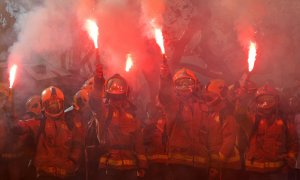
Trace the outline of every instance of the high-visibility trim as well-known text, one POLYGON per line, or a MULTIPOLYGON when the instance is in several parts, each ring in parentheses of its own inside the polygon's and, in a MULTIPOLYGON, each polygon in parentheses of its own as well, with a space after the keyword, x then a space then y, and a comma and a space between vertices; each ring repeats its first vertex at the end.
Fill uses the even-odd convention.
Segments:
POLYGON ((234 156, 232 156, 226 159, 227 158, 223 157, 219 156, 223 154, 220 152, 218 153, 220 154, 212 154, 211 156, 212 160, 216 160, 221 161, 225 160, 225 162, 229 163, 236 162, 240 161, 240 156, 237 149, 235 147, 234 152, 234 156))
POLYGON ((24 154, 24 152, 20 152, 18 153, 2 153, 1 156, 2 158, 7 159, 12 159, 22 157, 24 154))
POLYGON ((147 157, 144 155, 137 155, 137 159, 141 161, 147 161, 147 157))
POLYGON ((100 165, 116 166, 134 166, 136 165, 136 161, 130 159, 116 160, 111 159, 107 159, 107 157, 101 157, 99 161, 100 165))
POLYGON ((252 161, 254 162, 247 160, 246 163, 246 167, 253 168, 266 169, 279 168, 283 166, 284 166, 284 162, 283 161, 273 162, 260 162, 252 161))
POLYGON ((156 154, 152 155, 148 155, 147 158, 150 160, 168 160, 168 155, 156 154))
POLYGON ((169 156, 170 161, 171 160, 173 159, 175 160, 179 160, 188 162, 201 163, 206 163, 207 161, 208 160, 204 158, 199 156, 184 155, 184 154, 171 153, 169 156))
POLYGON ((42 174, 43 173, 54 176, 62 177, 67 176, 67 171, 64 169, 53 167, 41 167, 37 168, 37 170, 38 174, 42 174))
POLYGON ((296 153, 290 152, 286 155, 291 158, 296 158, 296 153))

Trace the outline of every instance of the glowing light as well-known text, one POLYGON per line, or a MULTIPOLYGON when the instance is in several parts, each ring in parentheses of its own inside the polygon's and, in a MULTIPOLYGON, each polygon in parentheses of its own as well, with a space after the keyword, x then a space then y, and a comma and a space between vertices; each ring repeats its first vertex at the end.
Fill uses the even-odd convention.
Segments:
POLYGON ((9 88, 12 88, 14 84, 16 75, 17 67, 17 65, 15 64, 10 68, 9 81, 9 85, 10 83, 9 88))
POLYGON ((128 72, 129 72, 133 65, 133 62, 131 54, 127 54, 126 64, 125 71, 128 72))
POLYGON ((162 30, 158 28, 155 28, 154 30, 156 43, 158 44, 161 50, 162 54, 165 54, 164 40, 162 32, 162 30))
POLYGON ((256 51, 256 43, 255 43, 251 41, 250 42, 248 56, 248 69, 250 73, 253 69, 255 64, 257 52, 256 51))
POLYGON ((87 19, 85 23, 85 28, 89 35, 92 40, 93 40, 95 48, 98 48, 98 41, 99 29, 97 24, 94 20, 88 19, 87 19))

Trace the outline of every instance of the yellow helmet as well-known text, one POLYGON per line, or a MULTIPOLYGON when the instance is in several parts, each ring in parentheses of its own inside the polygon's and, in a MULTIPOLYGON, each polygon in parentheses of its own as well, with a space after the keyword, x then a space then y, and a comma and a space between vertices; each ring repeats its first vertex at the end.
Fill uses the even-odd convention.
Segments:
POLYGON ((76 110, 78 110, 84 107, 88 104, 89 99, 89 95, 87 91, 83 89, 79 90, 73 97, 73 105, 76 110))
POLYGON ((64 110, 64 95, 62 91, 58 88, 53 86, 50 86, 43 91, 41 97, 42 103, 42 107, 44 108, 46 116, 48 116, 54 118, 60 117, 63 114, 64 110))
POLYGON ((41 96, 35 95, 37 96, 33 96, 28 99, 25 105, 26 106, 26 110, 27 112, 31 112, 38 116, 39 115, 40 115, 42 110, 41 103, 41 96))
POLYGON ((190 70, 185 68, 183 68, 178 71, 177 71, 173 77, 173 81, 177 94, 185 96, 191 95, 194 91, 195 92, 198 87, 198 80, 196 76, 193 71, 190 70))

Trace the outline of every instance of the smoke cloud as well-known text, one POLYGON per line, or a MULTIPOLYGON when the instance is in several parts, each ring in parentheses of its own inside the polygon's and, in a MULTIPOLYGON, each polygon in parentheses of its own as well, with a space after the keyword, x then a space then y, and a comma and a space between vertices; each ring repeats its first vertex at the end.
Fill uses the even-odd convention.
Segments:
POLYGON ((178 43, 188 43, 183 45, 183 58, 178 60, 178 64, 185 58, 185 62, 207 68, 205 73, 200 69, 198 74, 208 74, 212 71, 232 74, 230 81, 234 81, 239 78, 240 72, 247 67, 247 57, 249 41, 252 40, 257 42, 258 51, 257 62, 254 69, 258 79, 274 78, 276 83, 283 85, 289 76, 286 72, 298 72, 292 68, 300 67, 299 61, 300 54, 297 50, 300 45, 299 34, 300 24, 297 20, 299 16, 300 3, 295 0, 288 1, 272 0, 265 1, 257 0, 216 0, 212 1, 196 0, 73 0, 58 0, 32 1, 22 1, 23 8, 19 8, 16 23, 14 27, 18 38, 9 51, 9 62, 35 63, 40 61, 41 57, 56 64, 61 64, 60 59, 56 56, 65 55, 69 63, 67 68, 77 70, 86 78, 93 74, 94 56, 91 63, 79 64, 83 58, 92 47, 92 43, 83 28, 84 23, 87 18, 92 18, 96 20, 99 26, 99 48, 106 76, 110 76, 115 73, 119 73, 125 76, 135 89, 147 89, 142 82, 146 79, 154 89, 152 94, 155 94, 161 59, 160 51, 153 38, 153 25, 161 27, 167 40, 166 44, 167 54, 172 62, 172 53, 178 47, 178 43), (131 52, 134 62, 133 71, 125 73, 126 54, 131 52), (187 33, 191 32, 192 40, 180 41, 187 33), (146 74, 147 78, 143 78, 146 74))

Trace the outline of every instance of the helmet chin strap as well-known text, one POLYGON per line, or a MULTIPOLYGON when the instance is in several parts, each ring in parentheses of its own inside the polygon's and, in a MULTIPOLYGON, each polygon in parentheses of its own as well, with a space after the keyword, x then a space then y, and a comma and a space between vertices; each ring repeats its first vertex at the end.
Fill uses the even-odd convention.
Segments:
POLYGON ((63 111, 60 113, 54 115, 50 113, 49 114, 46 110, 45 113, 46 117, 53 120, 57 120, 62 119, 60 118, 64 115, 64 111, 63 111))

